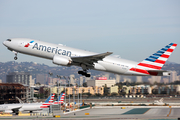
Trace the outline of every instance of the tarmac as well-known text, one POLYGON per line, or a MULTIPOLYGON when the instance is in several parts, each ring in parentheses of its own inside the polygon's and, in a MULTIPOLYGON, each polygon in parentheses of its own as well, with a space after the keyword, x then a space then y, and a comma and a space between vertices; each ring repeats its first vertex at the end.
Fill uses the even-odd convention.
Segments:
POLYGON ((0 116, 0 119, 29 119, 44 119, 48 120, 55 119, 65 119, 70 120, 70 119, 74 120, 85 119, 94 120, 94 119, 98 120, 102 120, 107 119, 107 120, 125 119, 136 119, 155 120, 159 119, 161 120, 165 120, 163 119, 170 120, 178 120, 176 119, 180 118, 180 106, 171 106, 173 107, 165 106, 122 106, 95 106, 92 108, 87 108, 79 110, 63 113, 59 111, 54 111, 54 115, 46 116, 10 116, 4 117, 0 116), (55 114, 56 116, 58 118, 55 118, 55 114))

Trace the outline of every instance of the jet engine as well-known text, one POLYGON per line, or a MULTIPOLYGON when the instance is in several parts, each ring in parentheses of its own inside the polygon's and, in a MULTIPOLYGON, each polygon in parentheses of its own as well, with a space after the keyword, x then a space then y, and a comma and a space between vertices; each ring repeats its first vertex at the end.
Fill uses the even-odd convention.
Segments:
POLYGON ((70 57, 66 56, 54 55, 53 59, 53 63, 58 65, 67 66, 67 65, 71 64, 72 61, 70 57))
POLYGON ((5 110, 4 113, 13 113, 13 111, 11 110, 5 110))

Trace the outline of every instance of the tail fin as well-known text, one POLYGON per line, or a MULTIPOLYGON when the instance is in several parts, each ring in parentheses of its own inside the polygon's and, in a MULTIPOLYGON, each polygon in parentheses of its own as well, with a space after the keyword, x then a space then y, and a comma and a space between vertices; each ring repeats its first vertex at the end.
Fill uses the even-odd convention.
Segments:
POLYGON ((53 93, 53 94, 49 96, 46 100, 40 107, 41 108, 48 108, 48 105, 49 107, 51 103, 52 104, 54 99, 55 93, 53 93))
POLYGON ((55 104, 59 104, 57 103, 62 104, 63 104, 64 99, 65 95, 65 93, 60 93, 62 94, 58 97, 60 98, 57 98, 55 102, 53 103, 55 104), (58 100, 59 100, 59 101, 58 102, 58 100))
POLYGON ((53 103, 54 98, 55 94, 54 92, 53 94, 48 97, 44 103, 53 103))
POLYGON ((162 76, 164 74, 162 73, 167 71, 161 71, 160 71, 163 66, 171 54, 174 50, 177 45, 178 44, 172 43, 170 43, 170 44, 161 49, 147 58, 141 62, 137 64, 136 68, 132 68, 129 70, 137 72, 141 74, 154 75, 158 75, 162 76))
POLYGON ((170 43, 170 44, 166 46, 160 50, 150 56, 138 64, 137 67, 138 68, 146 70, 161 70, 162 67, 165 63, 173 51, 177 45, 178 44, 172 43, 170 43))

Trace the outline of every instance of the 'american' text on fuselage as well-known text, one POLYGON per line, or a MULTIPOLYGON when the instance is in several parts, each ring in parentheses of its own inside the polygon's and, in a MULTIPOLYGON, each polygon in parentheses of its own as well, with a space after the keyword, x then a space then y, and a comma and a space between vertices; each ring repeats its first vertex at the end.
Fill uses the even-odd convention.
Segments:
POLYGON ((68 51, 60 49, 57 47, 55 48, 49 47, 42 45, 38 45, 38 43, 35 43, 33 47, 31 48, 34 49, 35 49, 48 52, 51 53, 62 55, 65 55, 71 57, 71 51, 68 51))

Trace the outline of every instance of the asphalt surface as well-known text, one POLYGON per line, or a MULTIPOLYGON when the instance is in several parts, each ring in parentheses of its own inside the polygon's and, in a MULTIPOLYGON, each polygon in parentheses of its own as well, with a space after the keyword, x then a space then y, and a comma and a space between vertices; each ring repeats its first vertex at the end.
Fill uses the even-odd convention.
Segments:
POLYGON ((0 117, 0 119, 29 119, 44 119, 48 120, 53 119, 66 119, 70 120, 71 119, 76 120, 83 119, 87 119, 91 120, 91 119, 95 120, 96 119, 101 120, 108 119, 106 120, 114 119, 112 120, 121 119, 147 119, 151 120, 155 119, 178 120, 176 119, 180 118, 180 107, 173 108, 151 107, 151 108, 147 106, 146 107, 142 106, 144 107, 139 106, 138 108, 128 107, 124 108, 126 109, 121 109, 121 107, 103 107, 99 108, 97 107, 90 109, 89 108, 85 110, 77 110, 77 111, 64 114, 63 113, 55 112, 56 115, 60 115, 60 118, 55 118, 52 116, 30 116, 26 117, 22 116, 4 117, 0 117))

